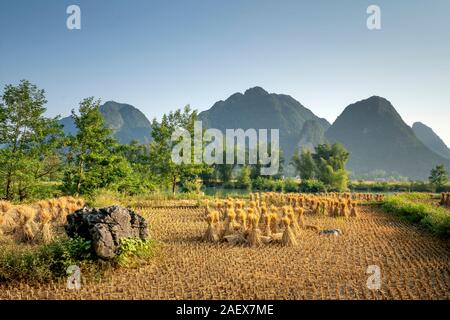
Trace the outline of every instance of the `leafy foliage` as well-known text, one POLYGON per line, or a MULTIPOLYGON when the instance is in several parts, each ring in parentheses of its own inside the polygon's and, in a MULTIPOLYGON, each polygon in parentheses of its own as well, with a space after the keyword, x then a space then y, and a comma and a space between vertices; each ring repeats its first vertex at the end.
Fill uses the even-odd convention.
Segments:
POLYGON ((441 188, 447 184, 448 180, 448 174, 443 164, 441 164, 432 169, 430 175, 429 180, 430 184, 431 184, 437 188, 441 188))
POLYGON ((301 192, 308 193, 312 193, 323 192, 327 191, 326 187, 322 181, 311 179, 307 180, 302 180, 299 187, 300 191, 301 192))
POLYGON ((153 254, 154 242, 151 240, 144 240, 136 238, 121 238, 120 241, 120 245, 118 254, 115 259, 119 266, 132 266, 148 260, 153 254))
POLYGON ((345 148, 340 144, 334 144, 330 146, 329 144, 320 144, 315 149, 315 153, 313 154, 308 150, 302 149, 300 157, 297 155, 294 156, 291 162, 294 166, 296 170, 300 175, 302 179, 307 180, 316 179, 322 182, 328 189, 338 191, 343 191, 347 189, 349 180, 349 175, 345 168, 345 165, 349 158, 349 154, 345 148))
POLYGON ((118 151, 118 147, 117 143, 111 136, 111 130, 105 127, 103 118, 99 110, 100 105, 100 101, 95 101, 93 97, 84 100, 80 103, 79 110, 79 115, 72 109, 72 116, 75 124, 78 130, 75 136, 69 136, 67 140, 68 149, 67 162, 68 162, 63 181, 65 191, 78 195, 92 193, 95 189, 111 187, 118 189, 135 184, 139 184, 134 179, 133 171, 128 161, 118 151))
POLYGON ((91 243, 78 237, 73 239, 60 239, 50 244, 41 246, 36 249, 31 249, 19 251, 13 250, 9 250, 5 248, 0 250, 0 281, 29 280, 41 282, 55 279, 65 276, 67 268, 72 265, 77 265, 81 268, 88 268, 93 262, 91 252, 91 243))
POLYGON ((10 200, 17 199, 22 200, 29 196, 41 181, 59 169, 61 162, 57 150, 60 146, 62 131, 57 122, 58 118, 44 118, 46 100, 43 91, 23 79, 18 86, 6 85, 0 104, 0 145, 4 145, 0 149, 0 180, 2 184, 2 197, 10 200))
POLYGON ((187 180, 191 182, 197 180, 200 174, 209 169, 204 163, 198 164, 194 162, 194 124, 197 118, 197 111, 191 111, 190 106, 186 106, 183 110, 177 110, 168 114, 163 116, 159 123, 155 118, 152 123, 152 136, 153 140, 150 145, 150 162, 152 167, 152 171, 157 178, 160 184, 169 186, 174 194, 176 187, 178 183, 186 185, 187 180), (178 164, 172 161, 172 151, 174 146, 181 142, 182 138, 172 142, 172 136, 176 129, 183 129, 187 131, 191 138, 191 163, 182 163, 178 164))
POLYGON ((450 239, 450 213, 448 209, 438 207, 427 201, 430 195, 417 193, 412 193, 410 194, 400 194, 387 197, 382 205, 383 209, 388 212, 396 213, 410 221, 419 223, 433 232, 450 239))

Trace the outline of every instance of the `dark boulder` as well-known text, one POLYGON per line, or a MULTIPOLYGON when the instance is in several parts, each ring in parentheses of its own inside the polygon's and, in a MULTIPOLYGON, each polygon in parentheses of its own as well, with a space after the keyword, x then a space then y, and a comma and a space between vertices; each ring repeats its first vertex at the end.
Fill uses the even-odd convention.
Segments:
POLYGON ((74 237, 78 236, 84 239, 91 241, 93 250, 98 257, 104 259, 111 259, 116 256, 120 243, 120 238, 139 238, 144 240, 148 238, 148 224, 144 218, 131 210, 118 206, 113 206, 99 209, 85 207, 67 216, 67 222, 65 229, 69 237, 74 237))

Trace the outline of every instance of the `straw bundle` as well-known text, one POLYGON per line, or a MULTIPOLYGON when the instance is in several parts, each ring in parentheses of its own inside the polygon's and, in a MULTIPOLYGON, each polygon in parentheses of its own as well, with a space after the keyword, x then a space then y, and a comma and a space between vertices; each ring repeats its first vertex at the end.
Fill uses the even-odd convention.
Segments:
POLYGON ((249 246, 253 247, 257 247, 262 245, 261 232, 259 228, 258 229, 259 218, 254 214, 249 214, 250 228, 249 232, 246 239, 249 246))
POLYGON ((358 215, 359 215, 357 210, 356 203, 352 202, 351 205, 350 216, 353 217, 358 217, 358 215))
POLYGON ((208 242, 218 242, 219 240, 219 236, 217 232, 217 230, 214 226, 214 225, 217 221, 214 213, 212 213, 207 216, 206 221, 208 224, 207 230, 206 231, 203 236, 203 241, 208 242))
POLYGON ((293 231, 291 227, 291 221, 288 217, 284 217, 282 220, 283 223, 285 228, 283 234, 281 241, 282 245, 285 246, 297 246, 298 244, 293 231))

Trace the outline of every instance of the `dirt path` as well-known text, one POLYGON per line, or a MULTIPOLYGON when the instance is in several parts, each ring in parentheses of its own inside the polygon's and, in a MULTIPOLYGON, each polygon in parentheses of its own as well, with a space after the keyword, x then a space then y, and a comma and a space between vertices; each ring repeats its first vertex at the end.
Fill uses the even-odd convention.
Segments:
POLYGON ((450 246, 448 242, 434 237, 410 224, 381 212, 365 209, 360 218, 350 220, 308 216, 307 223, 317 225, 321 228, 341 228, 343 236, 320 236, 312 231, 304 231, 299 240, 301 246, 294 248, 285 248, 274 244, 257 249, 200 243, 196 238, 203 233, 205 226, 200 209, 190 208, 152 209, 135 209, 148 218, 152 227, 152 235, 161 245, 160 253, 150 265, 138 269, 117 271, 108 282, 84 284, 78 292, 68 291, 63 284, 53 284, 31 287, 27 285, 13 286, 0 286, 0 299, 450 299, 450 246), (381 289, 377 291, 369 290, 366 283, 369 276, 366 272, 368 265, 379 265, 381 272, 381 289))

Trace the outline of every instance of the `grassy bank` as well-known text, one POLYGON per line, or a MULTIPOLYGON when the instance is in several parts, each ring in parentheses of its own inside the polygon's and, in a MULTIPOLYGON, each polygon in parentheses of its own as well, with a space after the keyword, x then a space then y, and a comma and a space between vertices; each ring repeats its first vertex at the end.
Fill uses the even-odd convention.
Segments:
POLYGON ((382 205, 383 209, 388 212, 397 214, 411 222, 418 223, 436 234, 444 237, 450 240, 450 209, 438 206, 437 201, 428 194, 420 193, 406 193, 386 197, 382 205))

